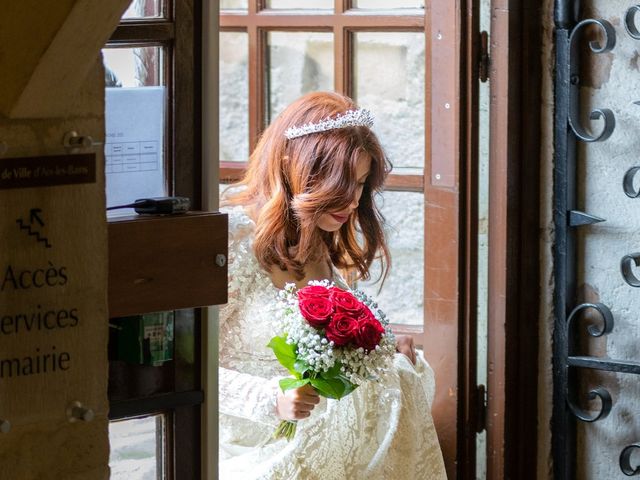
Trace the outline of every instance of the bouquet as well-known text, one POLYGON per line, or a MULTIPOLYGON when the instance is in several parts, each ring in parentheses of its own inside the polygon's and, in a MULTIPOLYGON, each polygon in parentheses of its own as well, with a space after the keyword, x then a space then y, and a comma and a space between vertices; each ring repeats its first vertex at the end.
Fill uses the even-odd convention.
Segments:
MULTIPOLYGON (((281 319, 281 334, 272 338, 268 345, 274 352, 278 360, 294 378, 281 378, 279 385, 283 392, 309 384, 322 396, 334 399, 342 398, 366 381, 376 380, 387 370, 395 351, 395 340, 384 314, 370 298, 360 291, 345 291, 326 281, 311 281, 308 286, 297 290, 293 283, 288 283, 280 293, 281 319)), ((290 440, 295 436, 296 421, 282 420, 273 435, 277 438, 284 437, 290 440)))

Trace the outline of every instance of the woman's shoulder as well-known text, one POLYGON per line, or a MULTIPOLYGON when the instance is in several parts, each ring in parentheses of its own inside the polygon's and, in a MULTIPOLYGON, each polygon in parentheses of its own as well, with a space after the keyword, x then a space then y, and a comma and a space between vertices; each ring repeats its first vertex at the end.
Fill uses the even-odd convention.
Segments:
POLYGON ((255 223, 248 214, 245 208, 241 205, 234 205, 230 206, 224 206, 220 208, 220 212, 228 214, 228 226, 229 246, 231 250, 242 244, 246 249, 250 249, 251 243, 252 245, 255 229, 255 223))
POLYGON ((220 212, 228 214, 229 222, 229 229, 236 228, 253 228, 255 224, 251 217, 250 217, 246 208, 242 205, 225 205, 220 207, 220 212))
POLYGON ((229 219, 229 230, 230 234, 242 232, 248 233, 254 230, 255 224, 248 212, 247 207, 241 204, 234 204, 231 200, 237 193, 241 192, 242 187, 230 186, 225 189, 221 196, 221 204, 220 211, 227 214, 229 219))
POLYGON ((237 289, 243 286, 243 279, 249 278, 253 276, 258 268, 256 264, 252 249, 254 233, 254 223, 241 205, 234 206, 224 206, 220 208, 221 213, 227 213, 229 223, 228 234, 228 259, 230 282, 229 289, 237 289))
POLYGON ((270 280, 266 277, 253 252, 253 247, 255 228, 255 223, 243 205, 227 205, 220 208, 220 212, 228 214, 229 221, 229 235, 228 254, 229 276, 229 291, 241 292, 243 297, 248 298, 251 292, 266 288, 270 280))

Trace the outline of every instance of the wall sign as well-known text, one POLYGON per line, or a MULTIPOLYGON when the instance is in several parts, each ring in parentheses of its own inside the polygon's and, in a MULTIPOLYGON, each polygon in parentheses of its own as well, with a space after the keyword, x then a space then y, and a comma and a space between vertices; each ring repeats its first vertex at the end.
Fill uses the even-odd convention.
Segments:
POLYGON ((0 159, 0 236, 2 243, 0 250, 0 419, 9 421, 13 428, 38 422, 67 421, 67 410, 71 402, 80 401, 97 412, 106 411, 104 392, 107 330, 106 293, 106 232, 104 205, 104 183, 96 180, 96 154, 84 154, 0 159))
POLYGON ((96 163, 95 154, 85 154, 30 157, 4 159, 0 160, 0 190, 7 189, 37 187, 86 183, 96 183, 96 163))

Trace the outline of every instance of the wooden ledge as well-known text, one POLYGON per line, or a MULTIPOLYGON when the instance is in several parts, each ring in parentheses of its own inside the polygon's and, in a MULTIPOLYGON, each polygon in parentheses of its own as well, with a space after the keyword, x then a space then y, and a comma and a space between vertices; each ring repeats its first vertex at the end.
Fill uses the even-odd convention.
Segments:
POLYGON ((161 216, 138 216, 116 217, 109 220, 108 228, 109 244, 109 269, 108 294, 109 316, 115 317, 186 308, 192 308, 227 303, 228 218, 226 214, 206 212, 191 212, 186 214, 161 216))

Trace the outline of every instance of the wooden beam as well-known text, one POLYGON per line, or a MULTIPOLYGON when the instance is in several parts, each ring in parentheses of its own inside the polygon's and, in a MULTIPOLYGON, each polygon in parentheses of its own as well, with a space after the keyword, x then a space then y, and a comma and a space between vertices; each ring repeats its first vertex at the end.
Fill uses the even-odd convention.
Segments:
POLYGON ((77 103, 73 100, 78 97, 88 73, 100 57, 100 53, 130 2, 126 0, 117 0, 102 2, 91 0, 66 1, 47 3, 33 1, 15 2, 0 18, 0 44, 8 46, 0 57, 0 71, 4 72, 2 89, 0 87, 0 113, 10 118, 60 118, 71 115, 77 103), (55 95, 50 94, 55 88, 55 95))

